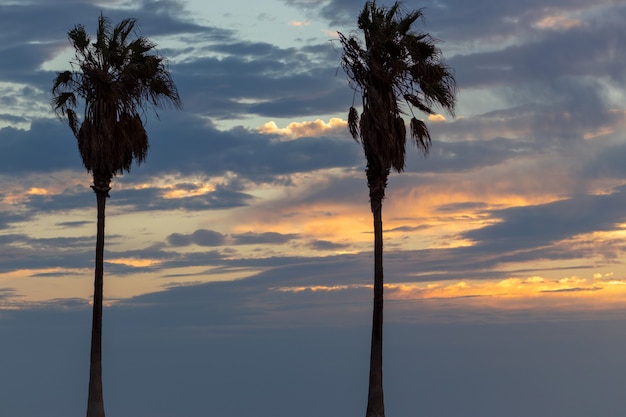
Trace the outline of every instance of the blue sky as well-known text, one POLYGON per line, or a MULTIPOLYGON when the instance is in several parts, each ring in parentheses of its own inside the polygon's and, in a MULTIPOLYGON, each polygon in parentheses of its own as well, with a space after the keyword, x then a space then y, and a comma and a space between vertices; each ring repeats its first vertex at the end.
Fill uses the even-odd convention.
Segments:
MULTIPOLYGON (((202 414, 236 417, 346 416, 365 413, 373 264, 371 222, 362 150, 348 135, 345 119, 354 96, 339 65, 341 51, 336 32, 352 33, 362 1, 312 0, 233 1, 207 6, 205 1, 0 1, 0 370, 0 415, 24 417, 83 414, 86 404, 96 202, 69 128, 52 114, 49 91, 55 71, 70 68, 67 30, 80 23, 92 34, 100 11, 116 22, 127 17, 137 18, 142 34, 157 42, 179 88, 184 108, 145 116, 151 145, 146 162, 114 180, 107 211, 104 336, 104 392, 107 414, 119 416, 181 417, 202 414)), ((405 1, 406 9, 425 7, 422 28, 438 39, 446 61, 455 71, 459 89, 456 118, 444 113, 428 119, 434 148, 426 160, 409 148, 406 173, 391 176, 384 205, 386 296, 385 395, 388 416, 515 417, 620 417, 624 411, 626 267, 623 263, 626 231, 626 152, 625 27, 626 3, 607 0, 494 1, 405 1)))

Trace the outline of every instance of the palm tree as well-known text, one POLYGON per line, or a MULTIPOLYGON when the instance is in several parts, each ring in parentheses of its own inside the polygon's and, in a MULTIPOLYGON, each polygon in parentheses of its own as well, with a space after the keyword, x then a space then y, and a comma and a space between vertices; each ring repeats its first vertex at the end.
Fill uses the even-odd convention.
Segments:
POLYGON ((75 50, 75 60, 71 62, 72 70, 58 73, 53 83, 52 94, 52 105, 58 116, 66 119, 77 140, 79 152, 85 167, 93 176, 92 188, 97 198, 97 229, 93 311, 87 417, 104 417, 101 356, 105 207, 113 176, 129 171, 134 159, 139 163, 145 160, 148 147, 148 137, 141 117, 147 108, 155 109, 169 103, 180 109, 181 102, 175 85, 165 65, 164 58, 152 52, 156 44, 136 33, 136 19, 125 19, 114 27, 106 17, 99 15, 96 39, 92 41, 82 25, 77 25, 68 32, 69 39, 75 50), (75 109, 81 104, 84 108, 84 114, 80 118, 75 109))
POLYGON ((437 105, 454 115, 456 84, 450 68, 446 66, 434 39, 426 33, 412 31, 412 25, 423 16, 421 9, 401 14, 400 3, 396 2, 390 7, 378 7, 375 0, 366 2, 358 18, 358 28, 363 32, 364 46, 359 37, 339 35, 343 50, 341 63, 348 76, 352 88, 362 96, 362 111, 360 115, 354 106, 350 107, 348 117, 348 128, 354 139, 362 143, 367 163, 366 174, 374 223, 374 296, 367 417, 384 417, 383 381, 382 372, 383 290, 383 246, 382 203, 391 169, 400 172, 405 168, 406 135, 407 131, 403 115, 410 111, 409 134, 416 144, 419 151, 426 155, 430 149, 431 139, 426 123, 414 116, 414 109, 434 115, 433 106, 437 105))

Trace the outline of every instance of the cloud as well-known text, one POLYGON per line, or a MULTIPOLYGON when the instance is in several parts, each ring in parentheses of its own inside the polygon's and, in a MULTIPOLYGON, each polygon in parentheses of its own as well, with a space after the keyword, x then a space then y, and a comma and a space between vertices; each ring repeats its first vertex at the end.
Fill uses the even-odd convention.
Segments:
POLYGON ((311 248, 317 251, 337 251, 349 248, 349 245, 323 240, 315 240, 309 243, 309 245, 311 248))
POLYGON ((350 89, 346 88, 345 79, 336 75, 339 57, 329 44, 312 46, 301 49, 281 49, 273 45, 249 42, 235 42, 212 46, 200 56, 172 66, 177 72, 176 81, 186 106, 190 106, 200 113, 219 120, 245 119, 255 115, 265 119, 315 117, 347 110, 351 99, 350 89), (199 84, 213 85, 211 96, 204 95, 194 87, 199 84))
POLYGON ((429 116, 428 114, 428 119, 430 122, 437 123, 445 122, 446 120, 446 119, 443 115, 439 114, 430 114, 429 116))
POLYGON ((333 133, 337 134, 340 129, 347 130, 347 122, 338 118, 331 118, 328 123, 325 122, 319 119, 311 122, 292 122, 283 128, 279 128, 273 120, 256 129, 261 133, 266 134, 276 134, 293 139, 303 137, 311 137, 322 136, 333 133))
POLYGON ((299 27, 306 26, 307 26, 311 23, 308 21, 301 21, 293 20, 289 22, 290 27, 291 26, 299 27))
POLYGON ((166 241, 173 246, 188 246, 194 244, 200 246, 220 246, 229 244, 236 245, 253 245, 276 244, 286 243, 294 239, 298 238, 298 234, 284 234, 273 232, 261 232, 263 233, 250 232, 226 235, 212 230, 201 229, 189 234, 185 234, 175 233, 168 236, 166 241))
POLYGON ((546 16, 537 21, 534 25, 537 28, 544 30, 570 30, 575 28, 586 27, 587 25, 585 22, 578 19, 573 18, 569 18, 565 16, 559 15, 554 16, 546 16))
POLYGON ((82 165, 76 146, 75 140, 68 127, 64 126, 56 120, 50 119, 39 119, 31 122, 31 127, 28 131, 9 127, 0 128, 0 173, 11 174, 30 172, 48 172, 53 170, 72 169, 81 169, 82 165))
MULTIPOLYGON (((614 77, 619 74, 623 75, 622 61, 614 56, 614 49, 626 41, 626 34, 617 22, 605 20, 591 23, 596 27, 572 26, 568 31, 550 31, 537 40, 518 43, 494 51, 478 52, 454 56, 447 61, 453 68, 457 68, 459 86, 472 88, 515 83, 519 85, 552 82, 570 77, 597 76, 609 76, 614 77), (545 57, 545 51, 555 51, 549 57, 545 57), (535 65, 528 65, 531 61, 535 65)), ((614 13, 623 14, 625 10, 617 9, 614 13)))
POLYGON ((222 185, 217 185, 214 189, 201 194, 188 196, 184 193, 174 198, 171 194, 173 190, 169 187, 164 189, 156 187, 137 189, 131 189, 115 190, 111 191, 116 205, 133 207, 137 210, 147 211, 168 210, 182 209, 188 211, 215 210, 245 206, 255 199, 249 194, 235 190, 230 187, 222 185))
POLYGON ((264 244, 280 244, 285 243, 298 237, 298 234, 284 234, 273 232, 265 232, 261 233, 249 232, 237 234, 230 235, 236 245, 264 244))
POLYGON ((66 221, 68 222, 63 222, 57 223, 56 227, 57 226, 60 227, 64 227, 71 228, 80 227, 85 225, 89 225, 93 224, 93 221, 66 221))
POLYGON ((192 244, 200 246, 219 246, 225 243, 225 236, 221 233, 210 230, 200 229, 188 235, 177 233, 172 234, 167 237, 168 243, 173 246, 188 246, 192 244))
POLYGON ((626 213, 623 209, 625 201, 623 189, 619 188, 611 194, 605 195, 584 195, 540 205, 521 207, 514 207, 492 212, 500 221, 485 227, 465 233, 465 237, 476 242, 481 246, 496 246, 501 249, 514 250, 543 247, 581 234, 614 229, 626 219, 626 213), (598 216, 597 212, 602 212, 602 216, 598 216))

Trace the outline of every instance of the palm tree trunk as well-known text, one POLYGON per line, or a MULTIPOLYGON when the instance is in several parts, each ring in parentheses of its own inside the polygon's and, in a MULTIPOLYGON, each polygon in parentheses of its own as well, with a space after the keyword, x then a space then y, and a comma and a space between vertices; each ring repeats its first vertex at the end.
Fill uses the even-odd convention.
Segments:
POLYGON ((88 395, 87 417, 105 417, 102 388, 102 316, 103 294, 103 274, 104 270, 103 263, 104 259, 105 215, 106 200, 110 186, 110 181, 102 180, 94 177, 94 185, 91 187, 96 194, 97 200, 97 229, 93 307, 91 344, 90 365, 90 371, 88 395))
POLYGON ((387 175, 382 178, 376 178, 376 181, 369 180, 370 190, 370 200, 374 223, 374 294, 372 327, 369 384, 368 401, 366 417, 384 417, 383 374, 383 263, 383 238, 382 215, 382 202, 384 197, 387 175))

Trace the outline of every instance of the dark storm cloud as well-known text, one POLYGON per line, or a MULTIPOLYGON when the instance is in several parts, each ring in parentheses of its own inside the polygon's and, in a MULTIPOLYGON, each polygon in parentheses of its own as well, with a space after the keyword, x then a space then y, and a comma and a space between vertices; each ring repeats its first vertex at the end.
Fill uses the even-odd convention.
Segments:
POLYGON ((0 48, 0 73, 2 73, 3 81, 9 81, 20 82, 37 80, 39 75, 35 73, 42 63, 52 58, 59 48, 59 45, 43 44, 35 44, 25 45, 21 44, 16 46, 0 48), (23 71, 27 67, 30 71, 23 71))
POLYGON ((281 244, 286 243, 294 239, 298 238, 299 234, 283 234, 275 232, 264 232, 260 233, 252 232, 245 232, 247 233, 233 234, 230 236, 236 245, 270 244, 281 244))
POLYGON ((556 86, 535 86, 519 90, 517 96, 512 91, 503 91, 500 97, 509 100, 513 104, 515 95, 518 99, 512 108, 490 111, 486 113, 456 120, 452 123, 432 124, 431 131, 433 138, 433 154, 442 141, 472 140, 480 143, 464 145, 478 148, 486 144, 493 145, 495 149, 488 151, 487 158, 491 152, 507 152, 519 155, 530 155, 533 151, 538 153, 542 149, 562 147, 563 151, 583 142, 586 135, 595 133, 599 130, 620 122, 624 116, 612 109, 599 82, 591 81, 578 82, 564 80, 556 86), (532 102, 531 96, 537 101, 532 102))
MULTIPOLYGON (((235 48, 230 48, 234 55, 219 59, 215 57, 200 58, 187 63, 172 65, 177 84, 187 107, 192 106, 198 113, 218 119, 232 119, 248 117, 253 114, 269 118, 276 117, 310 117, 344 110, 351 104, 352 94, 345 81, 337 72, 337 62, 330 62, 322 67, 308 59, 302 54, 291 51, 288 57, 283 57, 284 53, 278 47, 271 47, 274 55, 267 58, 251 60, 245 56, 239 56, 235 48), (197 88, 198 84, 210 86, 210 94, 197 88)), ((244 44, 239 46, 245 54, 250 46, 244 44)))
MULTIPOLYGON (((19 116, 16 116, 8 114, 0 114, 0 121, 3 122, 7 122, 11 124, 26 123, 30 121, 27 118, 19 116)), ((0 102, 2 101, 1 99, 0 102)), ((1 102, 0 105, 2 104, 1 102)))
POLYGON ((64 251, 81 250, 93 244, 93 237, 55 237, 53 238, 43 238, 29 239, 28 241, 34 251, 43 253, 47 252, 52 248, 64 251))
MULTIPOLYGON (((152 141, 147 160, 143 165, 131 168, 128 180, 145 180, 145 176, 166 173, 194 174, 201 173, 211 176, 219 176, 229 172, 235 172, 241 177, 255 182, 274 181, 277 176, 326 168, 348 166, 359 163, 359 153, 353 142, 343 137, 304 138, 292 141, 278 141, 276 136, 262 134, 242 128, 220 131, 196 119, 185 116, 175 117, 171 116, 162 116, 163 121, 149 120, 146 127, 152 141)), ((52 119, 34 122, 30 130, 23 130, 7 127, 0 130, 0 172, 11 174, 30 172, 48 172, 66 169, 82 170, 82 165, 71 130, 60 121, 52 119)), ((221 206, 240 205, 250 198, 240 189, 218 189, 209 197, 225 201, 221 206)), ((151 202, 160 191, 155 188, 140 191, 112 191, 120 202, 140 197, 151 202)), ((207 196, 162 202, 163 206, 180 204, 198 207, 216 206, 217 201, 200 201, 207 196)), ((54 203, 54 197, 39 197, 50 205, 54 203)), ((118 179, 126 182, 126 176, 122 175, 118 179)))
MULTIPOLYGON (((244 266, 260 268, 266 268, 266 270, 247 279, 249 285, 255 285, 275 287, 287 286, 288 287, 325 285, 329 286, 359 283, 369 283, 371 278, 372 260, 369 254, 343 255, 308 257, 274 257, 262 259, 251 259, 233 260, 229 262, 229 267, 244 266)), ((393 270, 392 261, 389 265, 393 270)))
POLYGON ((164 35, 176 33, 213 33, 212 39, 230 39, 233 31, 202 26, 192 22, 191 16, 185 10, 183 2, 172 0, 154 0, 134 1, 132 10, 116 8, 117 1, 89 1, 79 0, 75 1, 63 0, 53 2, 42 0, 21 4, 17 3, 6 5, 0 5, 0 20, 3 30, 0 37, 4 45, 15 42, 49 41, 54 38, 66 42, 66 32, 76 25, 81 24, 86 28, 88 33, 94 33, 98 17, 101 12, 115 23, 122 19, 129 18, 134 18, 138 20, 139 28, 143 34, 147 36, 164 35), (67 13, 68 7, 71 7, 72 13, 67 13))
MULTIPOLYGON (((74 271, 64 271, 60 272, 47 272, 35 273, 30 275, 31 277, 50 278, 66 277, 71 276, 82 276, 86 275, 85 273, 74 271)), ((92 274, 87 274, 90 275, 92 274)))
MULTIPOLYGON (((495 44, 514 37, 528 34, 531 25, 550 11, 557 13, 581 11, 588 12, 594 8, 610 12, 621 6, 610 0, 601 0, 591 3, 585 0, 551 0, 548 7, 546 2, 541 0, 532 0, 521 2, 505 2, 494 0, 481 0, 473 2, 470 8, 464 0, 426 0, 422 1, 406 1, 401 4, 408 10, 423 8, 426 18, 421 30, 432 33, 444 41, 461 43, 478 40, 484 45, 495 44)), ((295 5, 306 8, 313 13, 319 14, 333 25, 349 29, 356 29, 356 20, 365 2, 358 0, 331 0, 324 2, 321 8, 318 1, 302 0, 285 0, 286 4, 295 5)), ((379 3, 390 5, 394 2, 390 1, 379 3)))
POLYGON ((543 290, 540 292, 547 293, 552 293, 573 292, 588 292, 601 291, 601 288, 591 287, 593 288, 570 288, 566 289, 548 290, 543 290))
MULTIPOLYGON (((163 251, 161 256, 154 258, 162 260, 162 261, 159 265, 164 268, 187 268, 185 267, 208 266, 214 267, 223 266, 228 264, 227 259, 232 255, 232 251, 227 248, 226 249, 214 250, 202 252, 185 253, 167 252, 163 251)), ((211 275, 208 273, 200 273, 205 277, 211 275)))
POLYGON ((225 54, 233 59, 237 58, 244 62, 248 62, 253 59, 256 66, 261 74, 268 74, 277 75, 288 72, 298 72, 303 70, 308 62, 307 55, 302 52, 299 48, 293 48, 281 49, 271 44, 263 42, 251 42, 237 41, 235 42, 215 45, 206 47, 206 51, 217 52, 221 54, 225 54), (296 61, 298 57, 305 60, 300 62, 293 68, 289 69, 285 62, 296 61))
POLYGON ((8 300, 14 298, 16 294, 16 290, 12 288, 0 288, 0 301, 8 300))
POLYGON ((74 209, 87 209, 95 207, 95 196, 92 190, 88 188, 89 185, 86 180, 85 185, 72 188, 65 189, 63 193, 51 195, 29 195, 27 199, 27 204, 30 215, 35 215, 42 211, 47 211, 51 212, 60 211, 66 211, 74 209))
POLYGON ((522 141, 503 138, 496 138, 477 141, 445 142, 441 141, 434 143, 428 157, 415 162, 416 158, 412 158, 411 171, 437 173, 454 172, 458 173, 501 164, 514 159, 520 158, 534 154, 535 151, 531 145, 522 141))
MULTIPOLYGON (((127 206, 139 211, 166 210, 174 210, 181 209, 191 211, 210 210, 231 208, 245 206, 249 205, 254 199, 252 195, 223 186, 216 186, 214 190, 205 194, 188 196, 183 196, 176 198, 165 198, 163 195, 173 190, 170 188, 158 188, 124 189, 116 191, 114 187, 111 193, 111 204, 119 206, 127 206)), ((145 179, 145 176, 140 176, 133 173, 134 177, 131 181, 145 179)), ((220 173, 214 173, 216 176, 220 173)))
MULTIPOLYGON (((180 208, 191 210, 215 209, 248 205, 253 199, 235 179, 224 185, 216 185, 215 190, 207 194, 176 198, 163 199, 163 194, 171 189, 147 188, 136 190, 115 189, 115 181, 128 182, 143 181, 165 173, 196 174, 200 173, 210 176, 220 176, 230 172, 236 172, 240 178, 259 183, 281 181, 279 177, 297 172, 306 172, 318 169, 348 166, 359 163, 359 149, 348 139, 341 137, 304 138, 293 141, 276 141, 275 137, 240 128, 221 132, 200 122, 183 118, 177 123, 150 121, 147 126, 152 141, 146 164, 131 167, 131 173, 120 176, 113 182, 112 205, 129 205, 145 210, 163 210, 180 208)), ((31 172, 51 172, 68 169, 77 171, 77 176, 84 172, 74 139, 69 128, 60 121, 52 119, 47 121, 34 121, 30 130, 23 130, 7 127, 0 130, 0 170, 9 175, 31 172)), ((29 195, 29 205, 34 212, 41 210, 62 210, 85 207, 92 204, 88 181, 84 185, 65 190, 63 194, 53 195, 29 195)), ((189 183, 175 186, 182 191, 189 188, 189 183)))
POLYGON ((85 225, 89 225, 95 223, 92 221, 69 221, 65 222, 61 222, 56 224, 57 227, 68 228, 80 227, 85 225))
POLYGON ((337 243, 325 240, 314 240, 307 245, 312 249, 318 251, 333 251, 337 250, 346 249, 350 247, 349 245, 345 244, 337 243))
POLYGON ((463 237, 475 241, 478 248, 487 247, 504 251, 539 248, 550 245, 568 238, 595 231, 606 231, 615 229, 617 225, 626 218, 626 194, 622 186, 609 195, 580 195, 568 199, 540 205, 508 208, 490 213, 501 221, 483 228, 466 232, 463 237))
POLYGON ((34 120, 30 130, 26 131, 10 127, 0 128, 0 172, 7 174, 23 174, 27 172, 47 172, 72 168, 81 168, 81 162, 78 152, 76 142, 69 128, 57 120, 53 119, 34 120))
POLYGON ((598 149, 596 153, 592 154, 582 162, 583 168, 583 174, 591 178, 608 179, 620 179, 626 177, 626 164, 623 162, 626 161, 626 143, 622 142, 613 143, 598 149))
POLYGON ((24 269, 29 270, 52 268, 88 268, 93 267, 93 253, 94 239, 84 238, 67 238, 35 239, 20 235, 18 245, 13 245, 5 243, 0 243, 0 272, 7 272, 24 269))
POLYGON ((179 172, 183 174, 204 173, 208 175, 221 175, 228 171, 235 172, 243 178, 257 182, 272 181, 277 176, 326 168, 350 166, 359 161, 358 148, 347 137, 347 133, 341 137, 312 137, 289 141, 279 141, 277 136, 265 135, 243 128, 236 128, 226 131, 221 131, 193 119, 182 118, 157 125, 152 140, 152 145, 145 169, 151 172, 154 168, 162 172, 179 172))
MULTIPOLYGON (((63 212, 67 213, 69 210, 78 209, 90 210, 95 208, 95 198, 93 193, 89 188, 88 180, 86 180, 85 185, 71 186, 64 189, 61 193, 40 195, 34 194, 29 194, 21 198, 19 210, 15 212, 7 210, 0 211, 0 229, 8 229, 14 226, 15 224, 24 222, 34 218, 43 212, 63 212)), ((78 227, 90 222, 80 221, 75 222, 70 222, 60 223, 56 225, 58 228, 69 227, 78 227)), ((25 185, 24 191, 32 186, 37 186, 36 182, 34 185, 25 185)), ((0 199, 10 197, 0 193, 0 199)), ((55 174, 51 173, 53 179, 55 174)))
MULTIPOLYGON (((31 215, 23 212, 17 213, 10 211, 0 211, 0 231, 4 231, 9 229, 13 223, 22 222, 30 218, 31 215)), ((0 198, 3 198, 5 196, 0 192, 0 198)))
MULTIPOLYGON (((521 274, 543 272, 547 269, 534 270, 530 269, 520 270, 518 264, 528 262, 563 261, 580 261, 573 266, 572 263, 553 269, 567 271, 573 269, 582 270, 600 267, 603 262, 584 260, 599 255, 604 256, 604 264, 609 265, 615 263, 615 254, 620 255, 626 253, 626 245, 619 241, 600 244, 589 242, 583 247, 565 243, 554 244, 547 246, 541 240, 524 246, 515 244, 511 241, 504 242, 501 249, 488 244, 446 249, 438 249, 389 251, 385 252, 385 282, 393 283, 474 280, 501 280, 521 274)), ((347 275, 341 277, 347 279, 342 283, 367 283, 371 275, 368 271, 359 276, 347 275)), ((341 260, 356 267, 349 258, 341 260)), ((366 262, 374 262, 370 258, 366 262)))
POLYGON ((403 226, 397 227, 390 229, 385 230, 385 232, 409 232, 421 230, 432 227, 433 226, 425 225, 421 225, 419 226, 403 226))
MULTIPOLYGON (((607 75, 619 80, 623 80, 625 59, 617 51, 623 50, 626 45, 626 30, 621 23, 623 18, 612 22, 597 22, 597 27, 589 28, 584 26, 563 31, 549 31, 540 40, 510 47, 496 51, 453 56, 447 64, 457 69, 457 80, 460 86, 467 88, 489 85, 516 84, 543 82, 553 82, 561 78, 600 75, 607 75)), ((626 8, 614 10, 616 14, 621 16, 626 14, 626 8)))
POLYGON ((534 33, 533 25, 546 16, 561 16, 569 13, 576 15, 577 10, 583 16, 591 16, 600 12, 610 15, 622 7, 611 0, 602 0, 591 3, 585 0, 551 0, 548 8, 546 2, 541 0, 533 0, 521 2, 500 2, 496 0, 480 0, 468 8, 462 0, 428 0, 417 7, 425 7, 426 15, 428 24, 427 28, 436 31, 438 37, 446 41, 463 42, 470 39, 488 46, 516 38, 532 37, 534 33))
POLYGON ((78 24, 84 25, 88 33, 94 35, 98 16, 102 11, 114 24, 125 18, 133 17, 138 19, 139 29, 147 37, 180 33, 194 33, 203 32, 211 35, 213 39, 228 39, 230 32, 213 28, 200 26, 189 21, 188 17, 184 15, 181 1, 144 1, 137 5, 137 9, 130 12, 123 10, 109 9, 114 2, 105 2, 65 1, 43 1, 38 3, 0 5, 0 26, 3 30, 0 34, 0 68, 4 80, 17 82, 34 81, 36 86, 45 91, 49 90, 53 75, 39 70, 41 64, 51 58, 57 52, 69 46, 66 36, 68 30, 78 24), (71 7, 72 13, 67 13, 67 7, 71 7), (164 13, 173 10, 179 13, 164 13))
POLYGON ((461 203, 453 203, 441 205, 437 207, 437 211, 442 212, 449 212, 454 213, 459 211, 470 210, 481 210, 487 208, 487 204, 480 202, 465 202, 461 203))
MULTIPOLYGON (((76 272, 64 272, 72 269, 93 268, 93 253, 95 245, 95 229, 93 235, 76 238, 72 237, 36 238, 19 234, 0 234, 0 272, 8 272, 18 270, 38 270, 56 268, 64 268, 62 272, 47 273, 37 272, 35 276, 52 278, 72 275, 76 272)), ((119 252, 105 248, 105 261, 107 273, 121 275, 155 270, 155 268, 173 268, 194 266, 217 267, 244 266, 230 260, 234 252, 227 248, 199 253, 180 253, 163 249, 163 245, 156 245, 119 252), (160 261, 156 266, 129 266, 124 264, 107 262, 116 258, 149 259, 160 261)), ((221 237, 209 231, 202 231, 193 235, 172 235, 169 242, 171 246, 183 246, 193 243, 203 246, 216 246, 215 241, 221 237)), ((109 246, 114 245, 124 239, 120 236, 109 234, 106 238, 109 246)), ((254 262, 249 266, 257 266, 254 262)))
POLYGON ((254 232, 226 235, 215 231, 203 229, 200 229, 190 234, 185 234, 175 233, 168 236, 166 241, 172 246, 188 246, 194 244, 200 246, 221 246, 226 244, 239 245, 274 244, 279 244, 286 243, 294 239, 298 238, 298 234, 284 234, 273 232, 266 232, 258 233, 254 232))
POLYGON ((185 234, 175 233, 168 236, 166 241, 173 246, 188 246, 192 244, 200 246, 219 246, 224 244, 225 240, 225 235, 211 230, 201 229, 189 234, 185 234))

